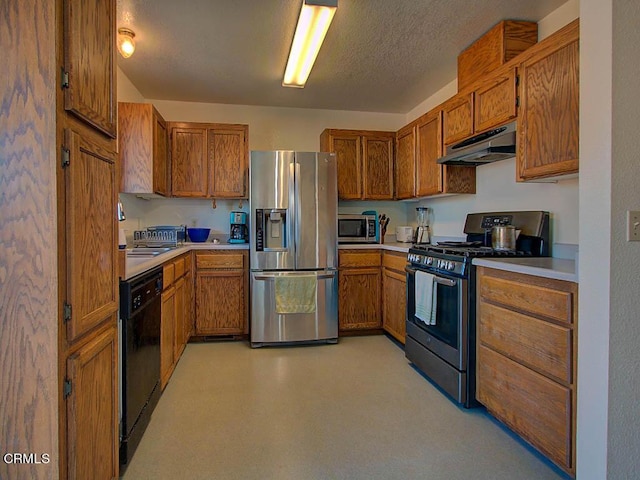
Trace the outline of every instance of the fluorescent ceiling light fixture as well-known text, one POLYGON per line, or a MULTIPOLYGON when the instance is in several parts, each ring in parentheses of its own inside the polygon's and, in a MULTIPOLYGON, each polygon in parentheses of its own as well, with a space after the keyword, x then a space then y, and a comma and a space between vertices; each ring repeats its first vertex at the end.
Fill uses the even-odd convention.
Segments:
POLYGON ((282 85, 285 86, 303 88, 308 78, 321 46, 337 8, 337 0, 303 0, 302 7, 295 32, 286 68, 282 85))

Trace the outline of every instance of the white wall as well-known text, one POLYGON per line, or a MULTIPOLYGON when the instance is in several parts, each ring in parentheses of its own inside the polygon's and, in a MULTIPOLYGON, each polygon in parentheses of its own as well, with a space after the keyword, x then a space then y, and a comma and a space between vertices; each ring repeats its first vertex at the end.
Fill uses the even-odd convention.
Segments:
POLYGON ((578 353, 577 476, 580 480, 601 480, 606 478, 607 455, 608 379, 610 367, 609 350, 611 219, 611 201, 612 55, 612 31, 611 14, 612 0, 582 0, 580 7, 581 28, 580 61, 580 220, 580 237, 578 353))
POLYGON ((581 0, 581 152, 581 222, 580 303, 579 352, 589 352, 579 356, 578 399, 578 478, 583 479, 602 479, 637 478, 640 467, 640 409, 638 399, 640 392, 639 349, 640 337, 638 281, 640 268, 640 244, 626 242, 626 210, 640 209, 640 191, 636 183, 640 173, 636 147, 637 127, 640 120, 640 103, 635 91, 639 73, 636 45, 640 38, 637 26, 640 22, 640 4, 630 0, 581 0))
POLYGON ((609 347, 609 377, 607 477, 611 479, 638 477, 640 470, 640 400, 640 349, 640 297, 639 293, 640 265, 640 243, 627 243, 626 238, 626 210, 640 210, 640 189, 637 182, 640 177, 640 165, 636 141, 640 122, 640 101, 637 94, 640 65, 637 46, 640 42, 640 3, 636 0, 613 0, 613 22, 612 26, 613 46, 613 76, 612 83, 613 103, 612 132, 611 237, 610 336, 609 347))
POLYGON ((145 103, 145 100, 143 96, 119 67, 117 69, 117 96, 119 102, 132 102, 145 103))

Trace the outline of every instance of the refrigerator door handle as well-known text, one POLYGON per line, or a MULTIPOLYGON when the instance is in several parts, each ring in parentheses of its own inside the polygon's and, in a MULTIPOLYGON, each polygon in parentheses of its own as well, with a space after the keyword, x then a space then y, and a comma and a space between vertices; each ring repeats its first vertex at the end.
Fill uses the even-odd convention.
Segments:
MULTIPOLYGON (((273 274, 275 275, 263 274, 254 274, 253 278, 256 280, 272 280, 279 276, 283 276, 284 275, 273 274)), ((317 273, 316 278, 319 279, 330 279, 335 277, 337 273, 337 272, 333 271, 335 272, 318 274, 317 273)))
POLYGON ((294 193, 295 201, 294 199, 293 205, 295 220, 294 244, 295 254, 295 268, 300 268, 298 264, 298 257, 301 244, 301 235, 300 228, 302 216, 301 217, 300 196, 299 186, 301 181, 301 176, 300 165, 296 159, 294 163, 294 173, 293 177, 295 178, 294 193))

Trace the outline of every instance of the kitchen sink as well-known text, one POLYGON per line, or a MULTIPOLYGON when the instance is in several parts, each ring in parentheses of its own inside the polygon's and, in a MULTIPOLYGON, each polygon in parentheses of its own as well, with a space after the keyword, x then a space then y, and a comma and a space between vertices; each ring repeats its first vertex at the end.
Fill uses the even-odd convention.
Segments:
POLYGON ((143 256, 152 257, 165 253, 173 249, 172 247, 136 247, 126 251, 128 256, 134 256, 139 257, 143 256))

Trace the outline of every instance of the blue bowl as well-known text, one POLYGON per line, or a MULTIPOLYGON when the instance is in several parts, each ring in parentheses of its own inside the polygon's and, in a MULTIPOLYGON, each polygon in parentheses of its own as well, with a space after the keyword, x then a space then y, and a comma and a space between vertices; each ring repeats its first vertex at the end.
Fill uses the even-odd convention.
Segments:
POLYGON ((209 236, 211 229, 207 228, 187 228, 188 236, 191 242, 206 242, 209 236))

